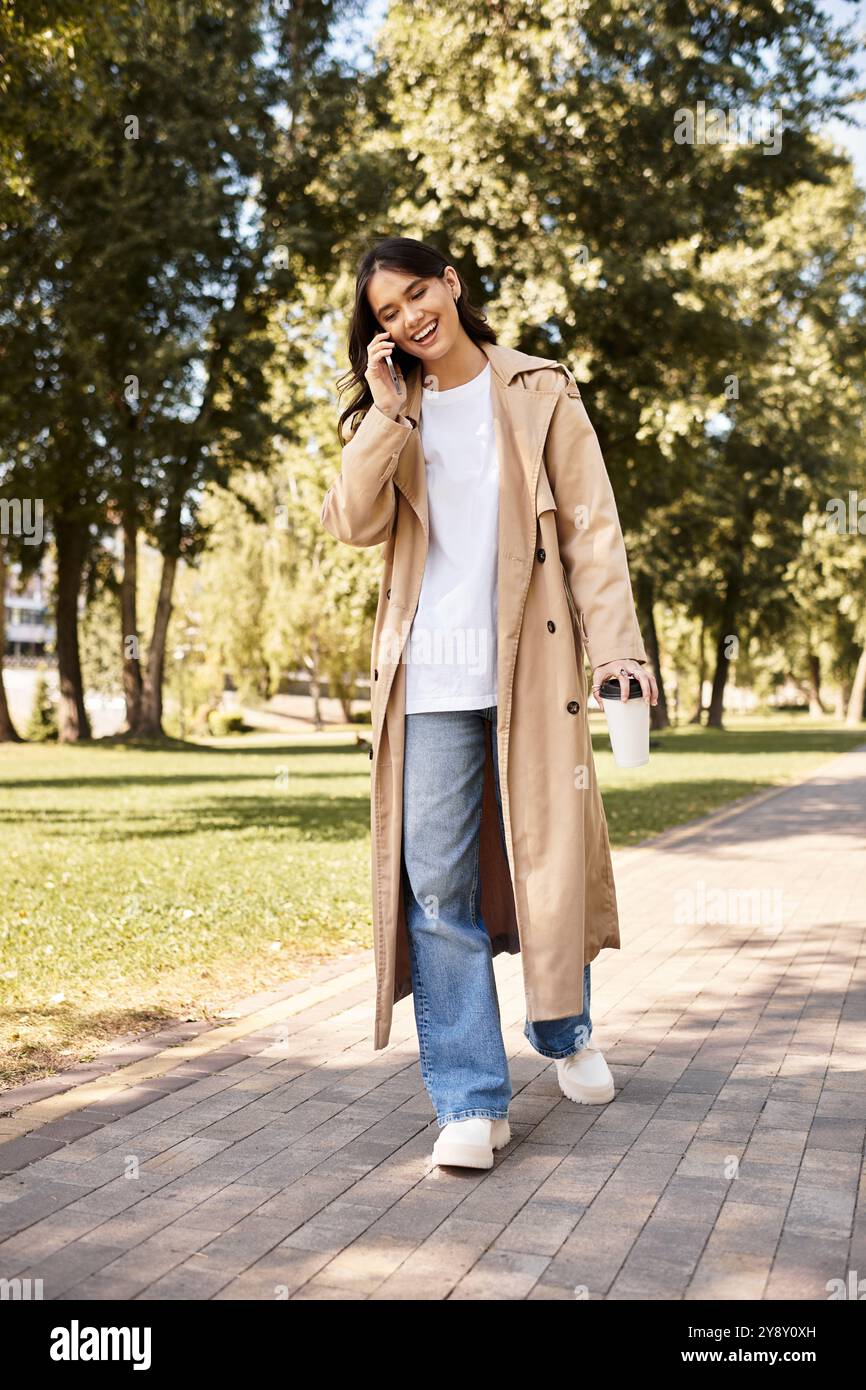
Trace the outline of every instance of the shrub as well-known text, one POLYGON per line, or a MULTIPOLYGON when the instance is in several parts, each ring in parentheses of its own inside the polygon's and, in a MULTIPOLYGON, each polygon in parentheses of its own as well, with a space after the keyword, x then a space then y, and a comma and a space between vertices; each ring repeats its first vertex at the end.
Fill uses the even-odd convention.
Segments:
POLYGON ((40 674, 37 679, 32 707, 25 735, 29 741, 43 741, 56 740, 59 734, 56 710, 44 675, 40 674))
POLYGON ((244 722, 243 717, 240 713, 221 710, 214 710, 208 714, 208 724, 212 737, 223 737, 233 734, 238 734, 248 731, 248 727, 244 722))

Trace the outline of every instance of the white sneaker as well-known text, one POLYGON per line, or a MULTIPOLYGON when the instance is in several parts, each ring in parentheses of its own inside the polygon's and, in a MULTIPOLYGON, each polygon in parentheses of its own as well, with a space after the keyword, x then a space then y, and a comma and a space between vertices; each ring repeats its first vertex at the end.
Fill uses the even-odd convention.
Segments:
POLYGON ((442 1127, 433 1148, 431 1165, 489 1168, 493 1166, 493 1150, 504 1147, 512 1139, 508 1119, 493 1119, 485 1117, 471 1117, 466 1119, 450 1122, 442 1127))
POLYGON ((602 1052, 590 1041, 583 1049, 567 1057, 555 1059, 560 1088, 565 1096, 576 1103, 603 1104, 613 1100, 615 1093, 613 1078, 602 1052))

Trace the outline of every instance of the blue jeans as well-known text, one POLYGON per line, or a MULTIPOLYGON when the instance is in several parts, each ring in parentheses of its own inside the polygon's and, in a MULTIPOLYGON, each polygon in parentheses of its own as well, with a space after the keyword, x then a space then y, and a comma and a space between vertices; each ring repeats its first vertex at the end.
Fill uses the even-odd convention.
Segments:
MULTIPOLYGON (((485 709, 413 713, 405 716, 402 880, 422 1078, 440 1125, 471 1117, 506 1118, 512 1090, 501 1025, 490 941, 479 908, 479 838, 485 758, 485 720, 490 721, 500 833, 505 848, 496 733, 497 706, 485 709)), ((591 1039, 589 963, 584 970, 584 1011, 579 1015, 549 1021, 525 1022, 524 1033, 534 1049, 547 1058, 564 1057, 582 1049, 591 1039)))

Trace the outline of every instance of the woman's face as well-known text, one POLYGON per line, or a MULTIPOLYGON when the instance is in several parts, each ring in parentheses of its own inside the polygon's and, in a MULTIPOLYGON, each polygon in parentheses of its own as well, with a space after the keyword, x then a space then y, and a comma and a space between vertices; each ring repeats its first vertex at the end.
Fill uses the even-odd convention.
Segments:
POLYGON ((397 346, 426 362, 433 362, 448 352, 462 332, 455 297, 460 291, 459 279, 453 268, 448 266, 442 277, 434 276, 421 277, 414 274, 381 268, 374 273, 367 285, 367 299, 381 328, 386 331, 397 346))

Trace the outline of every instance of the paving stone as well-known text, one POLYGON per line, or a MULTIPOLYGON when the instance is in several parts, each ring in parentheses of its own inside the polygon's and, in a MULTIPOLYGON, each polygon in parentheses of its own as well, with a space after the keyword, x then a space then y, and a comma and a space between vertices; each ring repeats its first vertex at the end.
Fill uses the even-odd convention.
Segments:
POLYGON ((64 1147, 65 1141, 59 1138, 43 1137, 39 1131, 0 1144, 0 1174, 8 1174, 21 1170, 35 1160, 64 1147))
POLYGON ((483 1255, 453 1289, 450 1296, 451 1300, 476 1300, 521 1299, 526 1298, 550 1261, 545 1256, 499 1249, 494 1246, 483 1255))
MULTIPOLYGON (((286 1300, 318 1274, 320 1269, 328 1264, 329 1256, 323 1252, 301 1251, 283 1246, 246 1268, 240 1275, 223 1286, 214 1297, 215 1301, 258 1299, 276 1301, 286 1300)), ((346 1291, 352 1298, 358 1293, 349 1287, 346 1291)), ((191 1267, 198 1263, 189 1261, 191 1267)))
POLYGON ((190 1268, 184 1262, 160 1277, 135 1296, 135 1301, 186 1301, 210 1299, 232 1281, 232 1275, 223 1269, 217 1268, 208 1269, 190 1268))
POLYGON ((627 1258, 617 1273, 608 1290, 607 1297, 611 1299, 636 1297, 659 1300, 674 1300, 682 1298, 692 1278, 697 1257, 681 1260, 668 1259, 661 1256, 640 1251, 636 1246, 627 1258))
POLYGON ((714 1300, 727 1302, 740 1299, 757 1300, 769 1295, 765 1290, 773 1256, 714 1250, 707 1252, 698 1265, 684 1295, 686 1300, 714 1300))
POLYGON ((718 1250, 739 1251, 749 1254, 761 1255, 774 1253, 784 1224, 787 1204, 761 1204, 726 1201, 717 1215, 710 1238, 709 1245, 714 1253, 718 1250))
POLYGON ((119 1250, 112 1245, 84 1244, 74 1240, 62 1249, 53 1253, 50 1259, 45 1259, 35 1264, 25 1271, 26 1276, 43 1278, 43 1296, 47 1301, 62 1297, 79 1282, 94 1271, 103 1269, 115 1260, 119 1250))
MULTIPOLYGON (((415 1289, 414 1296, 428 1300, 448 1297, 465 1272, 472 1267, 501 1231, 502 1224, 462 1220, 458 1215, 448 1217, 427 1239, 408 1254, 402 1245, 380 1251, 378 1264, 372 1274, 375 1285, 367 1295, 376 1299, 390 1297, 399 1289, 415 1289), (390 1260, 395 1264, 385 1277, 380 1277, 390 1260)), ((350 1250, 339 1257, 343 1265, 337 1259, 329 1264, 327 1278, 330 1283, 351 1283, 361 1289, 365 1276, 364 1265, 359 1267, 350 1250)))
POLYGON ((838 1190, 810 1183, 801 1179, 796 1183, 785 1219, 785 1232, 814 1233, 818 1235, 848 1237, 852 1229, 856 1196, 856 1191, 852 1186, 847 1190, 838 1190))

